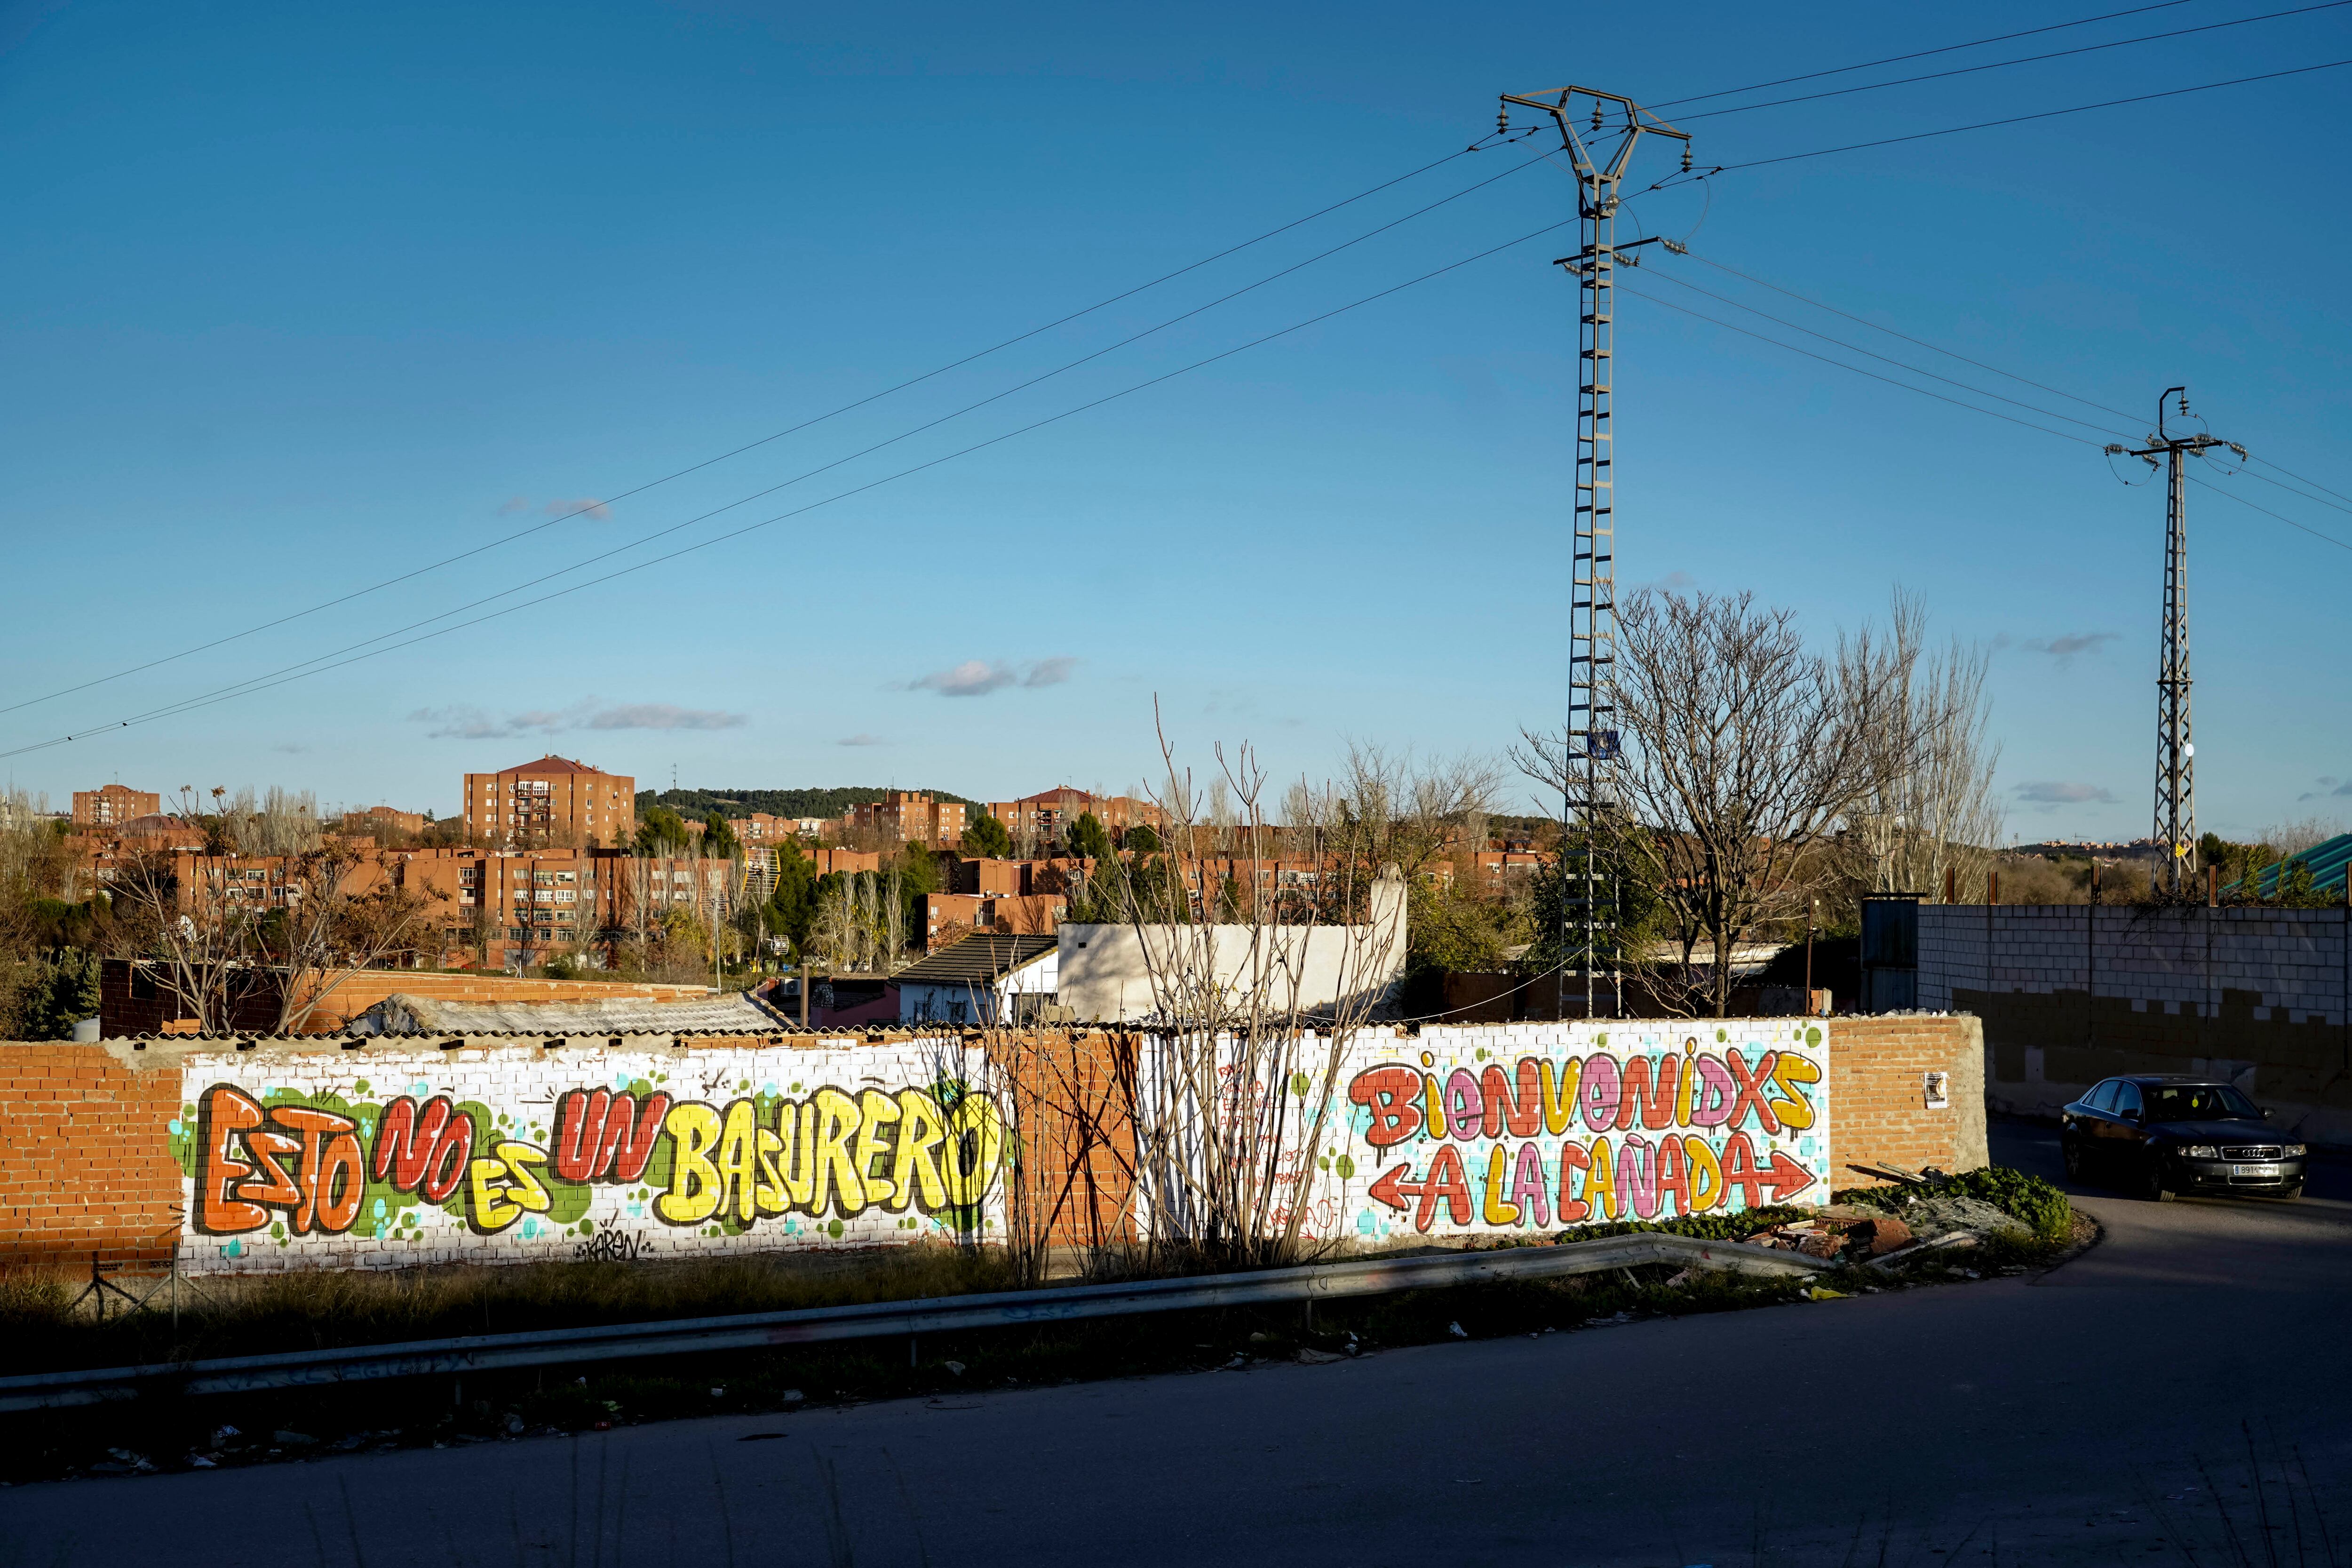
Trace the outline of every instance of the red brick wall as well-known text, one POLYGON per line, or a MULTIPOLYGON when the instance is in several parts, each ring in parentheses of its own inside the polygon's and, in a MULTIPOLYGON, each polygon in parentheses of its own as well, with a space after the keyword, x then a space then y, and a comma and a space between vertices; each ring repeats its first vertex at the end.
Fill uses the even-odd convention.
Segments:
POLYGON ((66 1043, 0 1044, 0 1264, 52 1264, 86 1271, 93 1250, 105 1261, 166 1266, 176 1237, 181 1173, 170 1152, 168 1124, 178 1114, 181 1075, 176 1071, 137 1072, 117 1064, 101 1047, 66 1043))
POLYGON ((1915 1171, 1930 1165, 1954 1173, 1987 1163, 1981 1026, 1974 1017, 1953 1016, 1842 1016, 1828 1021, 1832 1152, 1838 1167, 1834 1186, 1878 1184, 1848 1167, 1882 1162, 1915 1171), (1948 1109, 1931 1110, 1925 1104, 1926 1074, 1932 1071, 1948 1072, 1948 1109))
MULTIPOLYGON (((677 1001, 703 998, 709 992, 703 985, 638 982, 530 979, 488 973, 366 969, 342 979, 311 1016, 302 1032, 313 1035, 336 1033, 378 1001, 395 993, 436 1000, 479 1002, 622 1000, 677 1001)), ((167 967, 151 966, 157 982, 149 996, 134 995, 130 961, 109 959, 101 966, 101 1024, 107 1038, 157 1033, 183 1011, 170 994, 167 967)), ((240 1030, 255 1032, 271 1029, 278 1016, 276 992, 272 990, 241 1004, 234 1022, 240 1030)))

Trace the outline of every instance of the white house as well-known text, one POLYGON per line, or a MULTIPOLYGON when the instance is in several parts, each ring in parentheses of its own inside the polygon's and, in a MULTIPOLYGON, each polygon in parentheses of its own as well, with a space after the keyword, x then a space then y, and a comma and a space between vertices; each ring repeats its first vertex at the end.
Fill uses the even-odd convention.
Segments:
POLYGON ((1163 987, 1170 975, 1203 968, 1236 1006, 1255 985, 1264 989, 1264 1003, 1278 1011, 1317 1012, 1342 1001, 1371 1004, 1376 1014, 1391 1001, 1404 973, 1407 895, 1404 882, 1391 876, 1370 885, 1367 921, 1360 924, 1308 926, 1065 924, 1058 929, 1057 1000, 1066 1016, 1087 1023, 1144 1019, 1157 1011, 1154 973, 1163 987))
POLYGON ((933 952, 892 977, 898 994, 901 1023, 991 1024, 1037 1021, 1055 1001, 1058 945, 1052 935, 1005 935, 973 933, 933 952))

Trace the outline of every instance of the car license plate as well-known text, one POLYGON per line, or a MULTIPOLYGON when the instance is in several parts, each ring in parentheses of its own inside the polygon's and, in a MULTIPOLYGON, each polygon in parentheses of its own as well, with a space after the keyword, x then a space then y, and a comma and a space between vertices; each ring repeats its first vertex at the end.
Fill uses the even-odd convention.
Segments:
POLYGON ((2281 1166, 2275 1163, 2242 1163, 2233 1165, 2232 1172, 2235 1176, 2252 1178, 2278 1178, 2283 1174, 2281 1166))

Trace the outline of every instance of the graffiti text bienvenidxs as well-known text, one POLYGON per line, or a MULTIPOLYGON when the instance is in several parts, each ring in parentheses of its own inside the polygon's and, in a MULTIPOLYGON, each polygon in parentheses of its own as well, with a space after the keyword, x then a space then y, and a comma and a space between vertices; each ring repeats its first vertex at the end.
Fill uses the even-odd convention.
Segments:
POLYGON ((1326 1126, 1339 1132, 1317 1153, 1320 1173, 1310 1184, 1307 1230, 1328 1239, 1454 1232, 1521 1232, 1609 1221, 1664 1219, 1776 1204, 1824 1201, 1830 1167, 1824 1025, 1760 1021, 1732 1026, 1563 1025, 1549 1027, 1520 1054, 1475 1049, 1467 1060, 1444 1060, 1433 1050, 1402 1060, 1390 1043, 1366 1039, 1350 1050, 1326 1126))

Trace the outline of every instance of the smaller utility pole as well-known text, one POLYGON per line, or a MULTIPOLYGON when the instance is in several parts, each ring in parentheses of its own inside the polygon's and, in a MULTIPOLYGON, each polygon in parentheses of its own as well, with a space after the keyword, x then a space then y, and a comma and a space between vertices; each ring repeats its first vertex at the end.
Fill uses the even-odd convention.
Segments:
POLYGON ((2154 837, 2164 851, 2164 869, 2155 880, 2155 889, 2177 899, 2188 896, 2193 885, 2197 837, 2193 796, 2193 747, 2190 726, 2190 664, 2188 623, 2184 456, 2224 445, 2242 458, 2247 449, 2207 434, 2173 438, 2165 427, 2166 399, 2179 393, 2179 414, 2189 415, 2185 386, 2173 386, 2158 395, 2157 430, 2141 449, 2111 443, 2105 449, 2109 456, 2137 456, 2154 470, 2159 455, 2164 458, 2168 479, 2168 515, 2158 690, 2158 730, 2154 837))
POLYGON ((1804 970, 1804 1004, 1802 1011, 1807 1016, 1811 1016, 1814 1010, 1813 993, 1813 943, 1819 907, 1819 898, 1812 898, 1809 907, 1806 934, 1804 970))

